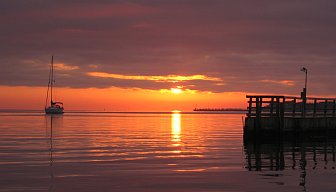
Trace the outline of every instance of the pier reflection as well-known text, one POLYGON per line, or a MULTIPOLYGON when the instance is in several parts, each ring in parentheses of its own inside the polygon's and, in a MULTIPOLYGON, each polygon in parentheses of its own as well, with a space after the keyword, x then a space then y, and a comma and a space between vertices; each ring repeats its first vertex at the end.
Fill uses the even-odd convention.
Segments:
POLYGON ((251 171, 273 171, 296 170, 300 171, 300 185, 305 189, 307 173, 311 170, 334 170, 336 165, 335 160, 335 152, 336 138, 331 138, 327 136, 315 138, 306 136, 308 137, 305 139, 297 139, 285 140, 282 138, 269 138, 265 139, 263 138, 253 139, 245 137, 244 140, 244 148, 246 161, 245 168, 251 171))

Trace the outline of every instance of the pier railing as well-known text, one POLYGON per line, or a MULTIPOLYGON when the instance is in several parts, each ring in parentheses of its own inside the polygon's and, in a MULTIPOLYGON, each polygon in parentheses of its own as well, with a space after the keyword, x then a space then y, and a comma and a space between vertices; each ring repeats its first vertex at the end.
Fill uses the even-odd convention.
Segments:
POLYGON ((268 96, 270 95, 254 96, 249 95, 245 97, 248 99, 247 117, 254 117, 258 118, 267 117, 276 117, 280 118, 289 117, 311 117, 315 118, 322 117, 336 117, 336 98, 308 98, 304 99, 299 97, 283 96, 268 96))

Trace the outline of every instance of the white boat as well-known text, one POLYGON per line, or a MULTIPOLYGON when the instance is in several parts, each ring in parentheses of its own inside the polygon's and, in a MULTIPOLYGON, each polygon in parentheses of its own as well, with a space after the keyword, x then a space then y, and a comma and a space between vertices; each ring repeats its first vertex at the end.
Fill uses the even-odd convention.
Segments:
POLYGON ((63 103, 61 102, 54 102, 53 99, 53 87, 54 81, 53 70, 53 57, 52 55, 50 71, 49 75, 49 79, 47 93, 45 109, 45 113, 48 114, 63 114, 64 112, 63 103), (46 106, 48 105, 49 97, 49 90, 50 92, 50 106, 46 106))

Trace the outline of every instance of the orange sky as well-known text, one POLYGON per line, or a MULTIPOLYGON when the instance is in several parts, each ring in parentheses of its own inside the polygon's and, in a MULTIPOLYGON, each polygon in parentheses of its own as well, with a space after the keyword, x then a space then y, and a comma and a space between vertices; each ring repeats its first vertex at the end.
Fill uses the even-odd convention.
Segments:
POLYGON ((0 1, 1 14, 0 47, 0 109, 43 109, 52 54, 54 58, 55 100, 62 101, 66 110, 149 111, 169 111, 173 110, 190 111, 195 107, 207 107, 244 108, 246 104, 245 94, 249 93, 256 94, 288 95, 299 96, 305 83, 305 73, 299 70, 304 66, 308 71, 308 96, 335 97, 336 24, 335 1, 328 0, 322 3, 315 0, 297 1, 265 1, 257 3, 253 1, 220 1, 216 0, 198 1, 194 0, 184 1, 161 0, 157 1, 122 1, 83 0, 75 1, 0 1))
MULTIPOLYGON (((201 107, 245 107, 245 93, 214 93, 200 92, 182 91, 181 93, 175 94, 170 90, 159 90, 155 91, 151 90, 137 89, 105 88, 107 89, 87 88, 83 89, 63 88, 56 88, 54 93, 55 99, 64 102, 65 110, 94 110, 103 111, 104 109, 107 111, 169 111, 173 110, 190 111, 196 106, 201 107)), ((0 103, 0 108, 5 109, 43 109, 45 104, 46 88, 44 87, 30 87, 18 86, 14 87, 6 86, 0 86, 0 100, 5 102, 0 103)))

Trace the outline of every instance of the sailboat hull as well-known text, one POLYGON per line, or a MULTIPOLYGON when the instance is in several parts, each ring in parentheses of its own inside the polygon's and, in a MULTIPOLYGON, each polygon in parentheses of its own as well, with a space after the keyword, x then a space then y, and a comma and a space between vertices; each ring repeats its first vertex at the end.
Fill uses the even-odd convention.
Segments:
POLYGON ((48 114, 63 114, 64 113, 63 109, 64 110, 63 108, 53 107, 47 107, 49 108, 45 108, 45 113, 48 114))

